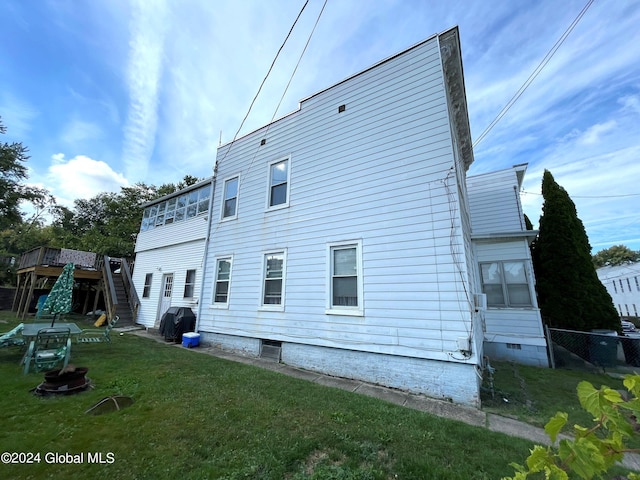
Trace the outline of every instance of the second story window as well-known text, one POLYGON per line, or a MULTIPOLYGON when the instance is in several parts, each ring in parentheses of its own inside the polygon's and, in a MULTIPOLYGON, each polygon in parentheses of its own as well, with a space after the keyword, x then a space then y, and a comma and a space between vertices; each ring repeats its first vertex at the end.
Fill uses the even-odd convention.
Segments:
POLYGON ((289 159, 283 159, 270 164, 269 177, 269 197, 268 208, 279 206, 286 206, 288 203, 289 168, 289 159))
POLYGON ((208 212, 211 193, 211 185, 207 184, 199 188, 183 193, 179 193, 175 196, 157 203, 144 209, 140 231, 142 232, 167 225, 184 221, 201 215, 205 215, 208 212))
POLYGON ((238 177, 225 180, 223 204, 222 209, 223 209, 222 216, 223 219, 230 218, 235 218, 237 213, 238 180, 238 177))

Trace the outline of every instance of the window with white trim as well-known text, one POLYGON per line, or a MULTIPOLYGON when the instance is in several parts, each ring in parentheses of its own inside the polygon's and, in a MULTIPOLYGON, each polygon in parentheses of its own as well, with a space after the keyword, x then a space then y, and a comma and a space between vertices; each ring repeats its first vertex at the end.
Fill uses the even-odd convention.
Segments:
POLYGON ((238 183, 239 177, 235 177, 226 180, 224 184, 222 208, 222 219, 235 218, 237 214, 238 183))
POLYGON ((532 300, 525 263, 522 261, 505 261, 501 262, 484 263, 480 264, 482 288, 487 297, 487 307, 532 307, 532 300))
POLYGON ((211 193, 211 185, 208 184, 199 188, 178 195, 145 208, 143 214, 140 230, 142 232, 199 216, 204 215, 208 212, 211 193))
POLYGON ((196 276, 196 269, 186 270, 186 276, 185 280, 184 293, 183 298, 191 298, 194 296, 196 276))
POLYGON ((263 288, 262 295, 262 306, 267 307, 278 307, 282 308, 284 304, 284 283, 285 261, 285 251, 276 252, 264 254, 263 288))
POLYGON ((269 164, 269 179, 268 208, 279 207, 283 207, 288 205, 289 197, 289 158, 274 161, 269 164))
POLYGON ((329 244, 329 288, 328 313, 334 313, 359 315, 363 314, 363 296, 362 253, 361 241, 341 244, 329 244))
POLYGON ((152 273, 149 273, 145 275, 145 280, 143 290, 143 298, 149 298, 150 296, 150 292, 152 281, 152 273))
POLYGON ((226 258, 219 258, 216 263, 216 273, 213 296, 213 305, 228 305, 232 262, 231 256, 226 258))

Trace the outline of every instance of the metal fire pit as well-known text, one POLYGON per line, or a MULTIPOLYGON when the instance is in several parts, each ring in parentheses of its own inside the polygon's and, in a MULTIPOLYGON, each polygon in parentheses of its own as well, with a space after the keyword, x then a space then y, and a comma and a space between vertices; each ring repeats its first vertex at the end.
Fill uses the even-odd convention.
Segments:
POLYGON ((91 387, 91 380, 85 376, 88 370, 86 367, 75 367, 69 366, 63 369, 49 371, 45 373, 45 380, 33 390, 34 394, 42 396, 60 394, 65 395, 77 393, 84 391, 91 387))

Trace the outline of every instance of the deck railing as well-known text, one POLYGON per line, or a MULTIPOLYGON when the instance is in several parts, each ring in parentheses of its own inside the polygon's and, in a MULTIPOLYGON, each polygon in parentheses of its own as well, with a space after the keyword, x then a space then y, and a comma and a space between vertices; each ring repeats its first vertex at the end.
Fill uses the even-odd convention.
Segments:
POLYGON ((37 247, 21 255, 18 268, 19 270, 37 266, 63 266, 68 263, 73 262, 77 268, 91 270, 101 270, 102 258, 95 253, 61 248, 41 247, 37 247))

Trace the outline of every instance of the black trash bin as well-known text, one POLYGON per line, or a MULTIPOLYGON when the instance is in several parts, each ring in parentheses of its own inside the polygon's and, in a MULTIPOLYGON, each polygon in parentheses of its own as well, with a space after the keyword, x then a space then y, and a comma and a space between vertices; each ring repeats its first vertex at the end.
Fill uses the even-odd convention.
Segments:
POLYGON ((637 367, 640 366, 640 336, 636 337, 624 335, 618 338, 622 344, 623 349, 626 363, 629 365, 637 367))
POLYGON ((164 337, 166 341, 173 341, 177 343, 181 343, 183 333, 195 331, 195 324, 196 316, 190 308, 186 307, 170 307, 161 319, 159 333, 164 337))

